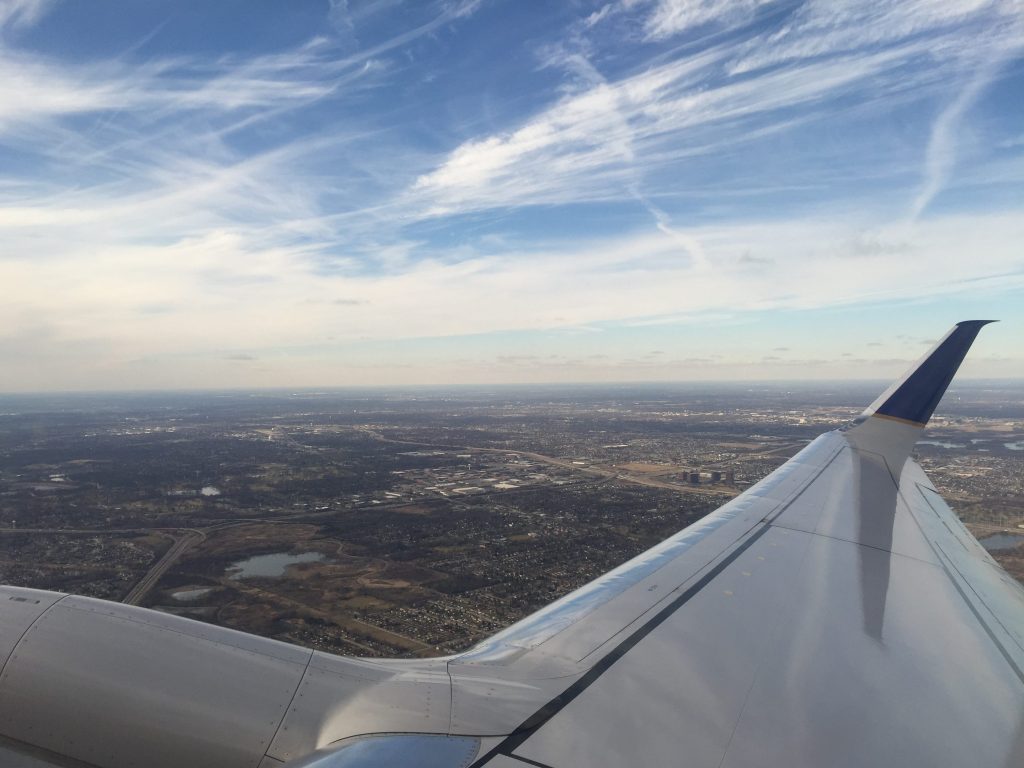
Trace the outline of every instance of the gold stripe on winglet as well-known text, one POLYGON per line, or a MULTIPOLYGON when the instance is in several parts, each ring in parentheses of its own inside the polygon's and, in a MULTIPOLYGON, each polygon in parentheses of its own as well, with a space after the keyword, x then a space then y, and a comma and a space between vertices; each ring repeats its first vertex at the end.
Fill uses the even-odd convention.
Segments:
POLYGON ((924 423, 886 414, 875 413, 871 414, 871 418, 884 419, 911 426, 921 428, 923 428, 927 425, 924 423))

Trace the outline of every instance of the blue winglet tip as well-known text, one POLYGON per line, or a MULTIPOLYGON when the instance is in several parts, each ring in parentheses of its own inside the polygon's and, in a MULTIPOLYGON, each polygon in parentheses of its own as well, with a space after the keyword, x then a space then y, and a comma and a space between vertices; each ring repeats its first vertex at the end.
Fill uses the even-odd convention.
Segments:
POLYGON ((883 402, 876 405, 871 414, 923 427, 927 423, 945 392, 981 328, 995 320, 968 320, 959 322, 931 351, 920 363, 903 378, 883 402))
POLYGON ((967 320, 965 321, 960 321, 956 323, 956 327, 965 326, 975 326, 979 328, 985 325, 993 323, 999 322, 999 320, 967 320))

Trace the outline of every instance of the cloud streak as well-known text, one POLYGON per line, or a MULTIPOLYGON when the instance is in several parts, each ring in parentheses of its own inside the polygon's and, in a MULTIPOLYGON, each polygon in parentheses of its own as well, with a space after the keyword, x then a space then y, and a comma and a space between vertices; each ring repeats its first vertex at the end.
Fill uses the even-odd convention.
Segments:
POLYGON ((988 61, 981 64, 956 95, 940 113, 932 127, 924 161, 924 179, 920 190, 912 202, 909 215, 912 220, 919 217, 943 188, 954 166, 956 159, 958 130, 967 112, 984 89, 992 82, 1002 65, 1012 54, 1013 48, 999 52, 988 61))
POLYGON ((749 20, 760 6, 769 4, 772 0, 657 0, 645 24, 645 30, 649 38, 657 40, 669 38, 692 28, 713 22, 721 24, 729 24, 749 20))
POLYGON ((31 26, 39 21, 53 5, 53 0, 1 0, 0 5, 0 34, 6 29, 16 30, 31 26))

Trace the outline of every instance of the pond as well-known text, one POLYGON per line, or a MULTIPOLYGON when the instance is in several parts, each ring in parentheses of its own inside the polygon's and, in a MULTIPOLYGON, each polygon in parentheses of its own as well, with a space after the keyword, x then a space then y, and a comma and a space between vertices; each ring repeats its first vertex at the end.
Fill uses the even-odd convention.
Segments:
POLYGON ((256 556, 232 563, 228 570, 231 579, 238 579, 256 577, 278 577, 284 574, 288 566, 299 563, 324 561, 325 557, 321 552, 309 552, 296 554, 283 552, 256 556))
POLYGON ((928 445, 950 449, 957 448, 962 448, 967 447, 963 444, 939 440, 921 440, 917 442, 920 445, 928 445))
POLYGON ((1011 549, 1024 542, 1024 534, 1010 533, 996 533, 984 537, 978 540, 987 551, 1001 551, 1011 549))
POLYGON ((172 593, 172 598, 179 601, 190 601, 206 595, 213 591, 213 587, 208 587, 204 588, 196 588, 177 591, 172 593))

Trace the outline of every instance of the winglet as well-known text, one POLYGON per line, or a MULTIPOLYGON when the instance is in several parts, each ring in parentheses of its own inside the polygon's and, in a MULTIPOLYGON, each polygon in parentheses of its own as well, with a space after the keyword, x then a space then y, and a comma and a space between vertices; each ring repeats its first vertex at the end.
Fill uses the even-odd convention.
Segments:
POLYGON ((861 414, 862 418, 873 416, 902 422, 913 426, 924 427, 930 418, 983 325, 997 321, 987 320, 960 321, 913 367, 878 398, 861 414))
POLYGON ((973 320, 958 323, 919 361, 870 405, 845 431, 848 438, 855 447, 883 455, 893 475, 897 479, 919 436, 945 392, 982 326, 995 321, 973 320))

